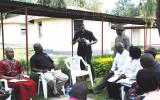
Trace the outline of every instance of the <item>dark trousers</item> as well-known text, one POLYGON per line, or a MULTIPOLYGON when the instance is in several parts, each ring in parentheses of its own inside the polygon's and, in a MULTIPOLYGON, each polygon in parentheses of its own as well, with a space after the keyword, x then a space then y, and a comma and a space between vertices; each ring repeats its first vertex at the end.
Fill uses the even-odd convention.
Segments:
POLYGON ((121 83, 120 85, 118 82, 118 84, 114 82, 108 82, 107 87, 109 98, 117 99, 121 99, 120 92, 121 83))
POLYGON ((120 89, 121 85, 113 82, 113 83, 106 81, 112 76, 114 75, 112 74, 106 74, 100 82, 93 90, 95 93, 101 92, 106 86, 107 88, 108 94, 110 98, 119 99, 120 97, 120 89))
MULTIPOLYGON (((81 55, 83 56, 79 55, 91 66, 91 69, 93 80, 95 79, 94 69, 92 65, 92 60, 91 62, 92 58, 92 54, 88 54, 90 55, 81 55)), ((81 69, 84 70, 85 70, 85 66, 81 61, 81 69)))
POLYGON ((107 86, 108 82, 107 80, 114 74, 106 74, 100 82, 94 89, 96 91, 101 91, 102 90, 107 86))

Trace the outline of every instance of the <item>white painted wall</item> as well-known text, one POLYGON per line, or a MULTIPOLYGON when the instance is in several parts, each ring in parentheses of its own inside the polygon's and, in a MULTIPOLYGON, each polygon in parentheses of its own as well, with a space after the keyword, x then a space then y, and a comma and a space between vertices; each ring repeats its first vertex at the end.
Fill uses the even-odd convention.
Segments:
MULTIPOLYGON (((33 24, 29 23, 28 29, 29 33, 28 31, 29 44, 33 45, 33 44, 38 42, 42 44, 45 49, 52 49, 55 51, 71 51, 72 49, 72 39, 71 35, 72 33, 71 28, 72 30, 71 23, 71 19, 53 18, 52 20, 51 18, 48 20, 42 20, 42 36, 43 37, 39 38, 38 29, 38 23, 36 22, 33 24)), ((19 24, 4 24, 5 43, 10 44, 24 44, 25 46, 26 41, 26 37, 25 35, 21 35, 21 25, 19 24)), ((111 24, 108 22, 104 22, 103 25, 104 26, 103 31, 103 45, 104 53, 111 53, 111 48, 114 44, 115 37, 117 36, 116 31, 112 29, 111 28, 111 24)), ((92 47, 93 50, 97 50, 101 51, 102 45, 101 46, 102 41, 102 37, 101 39, 102 33, 102 22, 100 21, 96 21, 84 20, 84 22, 86 29, 92 31, 95 36, 98 40, 98 43, 94 44, 92 47)), ((135 45, 144 45, 144 31, 142 28, 141 30, 137 29, 132 31, 133 32, 132 37, 132 44, 135 45)), ((159 35, 157 29, 152 29, 151 34, 151 44, 159 44, 160 42, 159 35)), ((125 33, 129 38, 131 41, 131 30, 125 30, 125 33)), ((73 47, 74 51, 77 51, 77 45, 76 43, 73 47)), ((2 39, 0 35, 0 43, 2 39)), ((148 41, 147 43, 149 43, 149 38, 148 41)), ((149 30, 148 33, 149 35, 149 30)))

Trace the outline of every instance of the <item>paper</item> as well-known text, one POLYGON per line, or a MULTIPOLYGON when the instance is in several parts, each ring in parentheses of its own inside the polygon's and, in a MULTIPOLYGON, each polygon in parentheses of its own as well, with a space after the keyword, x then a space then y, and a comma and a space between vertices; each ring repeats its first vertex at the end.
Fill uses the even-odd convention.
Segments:
POLYGON ((131 87, 132 83, 137 82, 135 80, 131 80, 127 78, 126 79, 122 79, 116 82, 119 83, 125 86, 131 87))
POLYGON ((16 79, 12 79, 8 81, 13 82, 17 82, 24 81, 28 81, 24 79, 20 80, 16 79))
POLYGON ((108 82, 114 82, 118 79, 119 75, 116 75, 114 76, 109 79, 108 78, 108 82))

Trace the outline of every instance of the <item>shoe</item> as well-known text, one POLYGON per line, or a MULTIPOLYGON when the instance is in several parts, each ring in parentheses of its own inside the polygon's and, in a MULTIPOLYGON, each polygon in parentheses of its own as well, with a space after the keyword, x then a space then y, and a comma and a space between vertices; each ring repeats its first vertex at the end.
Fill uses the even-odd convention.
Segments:
POLYGON ((96 80, 93 80, 93 83, 96 83, 96 80))
POLYGON ((57 94, 53 94, 54 97, 60 98, 61 96, 58 92, 57 94))
POLYGON ((62 90, 58 90, 58 92, 60 95, 64 95, 63 91, 62 90))

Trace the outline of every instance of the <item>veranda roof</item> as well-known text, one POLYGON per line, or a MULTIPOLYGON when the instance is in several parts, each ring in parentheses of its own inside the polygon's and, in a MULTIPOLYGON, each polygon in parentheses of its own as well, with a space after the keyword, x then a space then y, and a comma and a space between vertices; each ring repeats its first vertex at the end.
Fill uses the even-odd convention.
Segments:
POLYGON ((0 3, 0 12, 5 12, 19 14, 25 14, 25 10, 23 9, 27 8, 27 14, 29 15, 42 16, 51 17, 64 18, 81 19, 90 20, 101 21, 103 21, 101 20, 115 23, 134 24, 144 25, 146 23, 140 18, 134 18, 128 17, 116 16, 103 13, 99 13, 86 11, 75 10, 62 8, 53 8, 36 4, 25 3, 21 2, 6 0, 1 0, 0 3))

